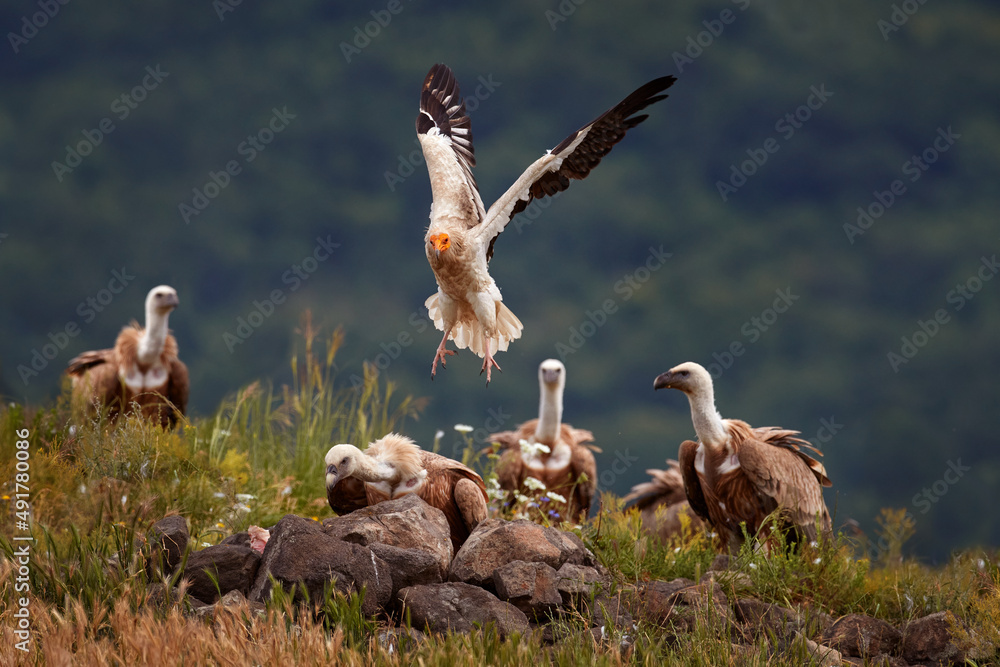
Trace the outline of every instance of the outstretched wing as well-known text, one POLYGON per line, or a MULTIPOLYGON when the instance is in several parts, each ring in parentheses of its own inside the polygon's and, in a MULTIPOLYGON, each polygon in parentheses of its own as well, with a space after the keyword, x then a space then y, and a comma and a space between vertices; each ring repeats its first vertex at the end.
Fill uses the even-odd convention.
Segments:
POLYGON ((617 105, 571 135, 532 164, 503 195, 487 211, 484 223, 477 232, 484 239, 490 239, 487 254, 487 261, 492 257, 495 240, 514 216, 525 209, 533 199, 555 194, 568 188, 570 179, 582 180, 625 135, 627 131, 645 120, 649 116, 635 114, 650 105, 668 97, 661 93, 676 82, 676 77, 668 76, 650 81, 636 90, 617 105))
POLYGON ((416 121, 416 128, 430 178, 433 199, 432 218, 444 216, 462 219, 470 226, 479 224, 485 216, 485 210, 472 172, 475 162, 471 125, 457 82, 451 69, 442 64, 434 64, 425 79, 420 98, 420 108, 416 121))

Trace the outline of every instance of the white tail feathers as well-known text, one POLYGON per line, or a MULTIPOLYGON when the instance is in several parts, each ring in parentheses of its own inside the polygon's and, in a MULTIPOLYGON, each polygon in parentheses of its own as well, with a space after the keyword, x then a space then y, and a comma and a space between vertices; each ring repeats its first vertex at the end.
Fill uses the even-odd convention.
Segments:
MULTIPOLYGON (((507 350, 510 342, 520 338, 523 326, 519 319, 502 303, 498 301, 496 314, 497 328, 496 334, 489 340, 490 354, 507 350)), ((480 357, 485 357, 483 346, 483 328, 477 317, 473 316, 468 318, 459 318, 453 327, 450 336, 458 349, 469 349, 480 357)), ((439 292, 435 292, 425 302, 429 316, 438 330, 445 331, 445 321, 439 301, 439 292)))

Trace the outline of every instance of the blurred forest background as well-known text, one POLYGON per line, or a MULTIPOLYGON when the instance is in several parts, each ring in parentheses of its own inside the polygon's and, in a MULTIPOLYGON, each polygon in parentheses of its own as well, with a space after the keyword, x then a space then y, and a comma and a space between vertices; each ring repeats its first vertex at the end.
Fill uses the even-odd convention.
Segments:
POLYGON ((823 448, 833 486, 827 497, 838 523, 852 517, 871 535, 880 507, 906 508, 916 520, 911 552, 938 561, 961 546, 1000 544, 998 416, 1000 196, 1000 10, 990 2, 728 0, 663 2, 540 0, 478 5, 380 0, 366 3, 286 2, 69 3, 17 0, 0 7, 0 211, 0 395, 38 405, 57 396, 65 363, 81 351, 110 346, 123 323, 142 317, 145 294, 158 283, 176 286, 182 303, 170 319, 192 379, 191 413, 209 416, 224 397, 255 379, 290 382, 289 358, 303 346, 295 330, 307 308, 326 334, 345 328, 337 382, 348 388, 368 359, 402 392, 430 400, 408 432, 427 448, 441 428, 445 454, 459 442, 453 423, 502 430, 537 415, 537 365, 561 352, 568 368, 565 419, 597 435, 602 488, 623 494, 694 434, 683 395, 651 390, 655 375, 685 360, 713 368, 721 415, 798 429, 823 448), (455 69, 472 116, 480 188, 488 205, 538 156, 650 78, 672 73, 679 81, 587 180, 516 219, 498 241, 491 269, 509 306, 526 327, 487 389, 474 355, 462 351, 432 383, 428 373, 439 335, 427 322, 423 302, 436 288, 422 248, 431 194, 413 130, 421 82, 435 61, 455 69), (647 272, 652 248, 671 256, 647 272))

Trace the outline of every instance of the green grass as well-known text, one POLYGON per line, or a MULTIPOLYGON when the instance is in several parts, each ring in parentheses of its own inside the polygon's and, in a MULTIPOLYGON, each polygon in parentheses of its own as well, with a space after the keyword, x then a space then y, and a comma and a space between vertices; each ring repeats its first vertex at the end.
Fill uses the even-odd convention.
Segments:
MULTIPOLYGON (((504 640, 489 628, 467 635, 443 635, 386 648, 387 620, 363 617, 360 597, 328 593, 324 599, 300 606, 278 586, 263 616, 246 609, 216 612, 204 620, 183 616, 183 606, 150 603, 160 585, 177 586, 177 580, 149 579, 143 565, 150 547, 142 537, 152 523, 173 512, 189 519, 194 549, 252 525, 271 525, 287 512, 319 518, 327 517, 322 458, 332 443, 349 442, 362 446, 391 430, 405 430, 406 420, 418 415, 421 402, 398 395, 369 368, 362 387, 338 386, 334 372, 341 333, 319 342, 307 318, 302 329, 304 352, 292 360, 293 385, 277 388, 256 381, 225 400, 214 415, 189 422, 173 433, 131 418, 113 428, 102 419, 86 420, 72 414, 67 394, 53 405, 35 409, 12 404, 0 408, 0 531, 0 631, 2 664, 58 664, 73 655, 79 664, 250 664, 292 661, 297 664, 472 665, 491 664, 810 665, 804 646, 773 655, 766 638, 742 649, 707 622, 677 637, 640 620, 635 628, 608 629, 605 639, 595 641, 581 613, 568 613, 554 623, 555 644, 549 646, 536 635, 504 640), (16 432, 29 429, 32 532, 30 583, 34 653, 24 654, 11 648, 16 592, 14 490, 16 432)), ((889 546, 874 563, 866 555, 866 544, 842 536, 767 555, 746 546, 736 557, 736 571, 717 577, 728 595, 749 596, 816 614, 866 613, 897 624, 947 609, 984 656, 1000 642, 1000 573, 995 552, 957 553, 947 564, 934 568, 900 557, 907 532, 904 512, 886 510, 880 518, 889 546)), ((700 579, 717 553, 710 535, 690 529, 666 544, 643 534, 637 512, 622 509, 620 498, 605 494, 597 517, 574 529, 612 575, 611 595, 626 593, 651 580, 700 579)), ((496 453, 474 451, 470 442, 463 459, 493 478, 496 453)), ((501 509, 497 501, 493 510, 508 517, 523 508, 501 509)))

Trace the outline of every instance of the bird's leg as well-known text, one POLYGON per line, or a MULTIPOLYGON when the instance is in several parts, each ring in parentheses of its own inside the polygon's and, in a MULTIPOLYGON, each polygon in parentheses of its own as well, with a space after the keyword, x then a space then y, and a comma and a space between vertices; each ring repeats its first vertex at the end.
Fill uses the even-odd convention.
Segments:
POLYGON ((491 367, 496 367, 498 371, 503 371, 490 353, 489 339, 484 332, 483 338, 484 340, 484 360, 482 369, 480 375, 484 370, 487 375, 487 387, 491 379, 491 367))
POLYGON ((456 351, 446 349, 446 344, 451 330, 446 330, 440 344, 437 349, 432 365, 432 369, 431 378, 434 378, 436 371, 436 365, 440 359, 443 368, 446 368, 446 357, 450 355, 455 355, 456 351))

